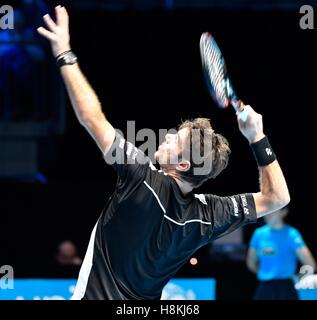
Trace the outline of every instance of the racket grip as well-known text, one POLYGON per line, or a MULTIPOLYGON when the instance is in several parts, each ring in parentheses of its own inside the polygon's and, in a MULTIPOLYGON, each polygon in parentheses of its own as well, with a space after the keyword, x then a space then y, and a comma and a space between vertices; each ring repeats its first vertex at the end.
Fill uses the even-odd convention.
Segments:
POLYGON ((248 115, 247 111, 244 109, 241 111, 237 111, 237 113, 238 119, 243 120, 241 121, 246 122, 248 115))
POLYGON ((246 122, 248 115, 248 114, 244 107, 244 103, 241 101, 240 100, 240 105, 236 113, 238 117, 238 119, 243 120, 241 121, 246 122))

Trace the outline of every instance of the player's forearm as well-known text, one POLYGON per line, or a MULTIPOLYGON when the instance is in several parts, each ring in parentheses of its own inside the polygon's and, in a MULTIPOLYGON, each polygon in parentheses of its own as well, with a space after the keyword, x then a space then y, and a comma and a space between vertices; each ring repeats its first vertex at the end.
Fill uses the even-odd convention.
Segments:
POLYGON ((41 27, 37 28, 38 33, 50 41, 53 55, 61 69, 61 73, 65 83, 73 108, 79 121, 84 126, 94 139, 103 153, 106 154, 110 148, 114 140, 115 134, 115 130, 105 117, 102 111, 101 105, 94 91, 91 87, 78 66, 76 57, 71 51, 69 29, 69 19, 68 14, 65 8, 59 5, 55 7, 56 18, 55 21, 47 14, 43 17, 47 28, 41 27))
POLYGON ((260 192, 253 194, 256 206, 257 216, 260 217, 279 209, 289 203, 290 197, 285 179, 281 169, 267 137, 265 135, 263 129, 263 124, 262 115, 255 112, 251 106, 247 105, 243 107, 248 116, 245 122, 238 118, 239 128, 242 133, 248 140, 252 149, 260 171, 260 192))
POLYGON ((99 99, 81 71, 77 63, 73 65, 69 65, 61 67, 61 73, 65 83, 67 90, 69 96, 74 110, 78 119, 84 126, 88 125, 91 119, 97 118, 104 117, 99 99))
POLYGON ((269 211, 274 211, 279 209, 283 207, 289 203, 290 197, 286 181, 280 166, 277 160, 268 165, 259 168, 260 174, 260 192, 263 198, 266 203, 266 207, 269 208, 269 211))

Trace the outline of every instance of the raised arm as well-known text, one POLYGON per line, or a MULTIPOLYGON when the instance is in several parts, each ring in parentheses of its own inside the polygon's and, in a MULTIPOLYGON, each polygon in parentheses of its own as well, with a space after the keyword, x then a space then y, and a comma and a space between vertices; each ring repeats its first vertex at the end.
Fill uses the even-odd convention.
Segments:
POLYGON ((259 168, 260 180, 260 192, 253 194, 256 206, 257 216, 260 217, 273 212, 287 205, 290 201, 290 197, 287 185, 282 171, 278 162, 274 157, 273 151, 267 143, 266 137, 263 131, 263 125, 262 116, 254 111, 250 106, 245 106, 248 116, 246 123, 238 119, 239 128, 242 133, 247 139, 255 152, 259 168), (271 158, 274 161, 266 165, 262 163, 269 162, 271 158))
MULTIPOLYGON (((115 130, 109 122, 103 112, 98 98, 81 71, 77 63, 69 65, 65 65, 61 67, 61 74, 62 76, 75 113, 80 123, 84 126, 94 139, 103 153, 107 152, 111 146, 115 136, 115 130)), ((42 27, 38 28, 38 32, 50 41, 53 54, 55 58, 70 50, 69 20, 67 12, 65 8, 60 6, 55 7, 56 21, 55 23, 48 14, 43 17, 48 29, 42 27)))

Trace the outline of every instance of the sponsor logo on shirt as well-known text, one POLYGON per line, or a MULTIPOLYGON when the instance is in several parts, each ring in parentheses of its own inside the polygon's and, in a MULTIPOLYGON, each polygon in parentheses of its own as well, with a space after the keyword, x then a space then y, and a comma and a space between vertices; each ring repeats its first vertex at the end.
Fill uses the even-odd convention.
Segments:
POLYGON ((234 208, 234 214, 235 216, 239 216, 238 212, 239 213, 238 205, 236 199, 234 197, 230 197, 231 201, 232 200, 234 208))
POLYGON ((130 156, 132 151, 134 147, 134 145, 132 143, 128 142, 127 143, 127 152, 126 153, 129 158, 130 156))
POLYGON ((119 148, 123 149, 124 148, 125 140, 122 138, 121 137, 119 144, 119 148))
POLYGON ((245 195, 240 195, 240 197, 242 201, 242 203, 244 214, 248 215, 250 213, 248 207, 248 203, 245 195))
POLYGON ((129 160, 135 160, 138 153, 138 149, 132 144, 133 143, 127 142, 127 148, 126 155, 128 156, 129 160))
POLYGON ((134 148, 134 151, 131 157, 134 161, 135 160, 138 153, 138 149, 136 148, 134 148))

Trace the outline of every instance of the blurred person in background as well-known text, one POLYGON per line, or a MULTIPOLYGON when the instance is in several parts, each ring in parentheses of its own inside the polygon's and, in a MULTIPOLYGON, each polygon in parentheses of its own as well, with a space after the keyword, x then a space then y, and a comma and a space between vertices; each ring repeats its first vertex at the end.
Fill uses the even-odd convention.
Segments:
POLYGON ((55 253, 51 276, 58 278, 77 278, 83 260, 79 257, 76 246, 73 242, 69 240, 65 240, 58 245, 56 255, 55 253))
POLYGON ((310 266, 315 272, 316 268, 316 262, 298 230, 283 221, 289 212, 288 206, 284 208, 264 217, 265 225, 255 230, 250 243, 247 256, 247 266, 249 270, 257 275, 258 283, 254 297, 255 300, 298 300, 299 298, 294 285, 298 261, 303 265, 310 266))

